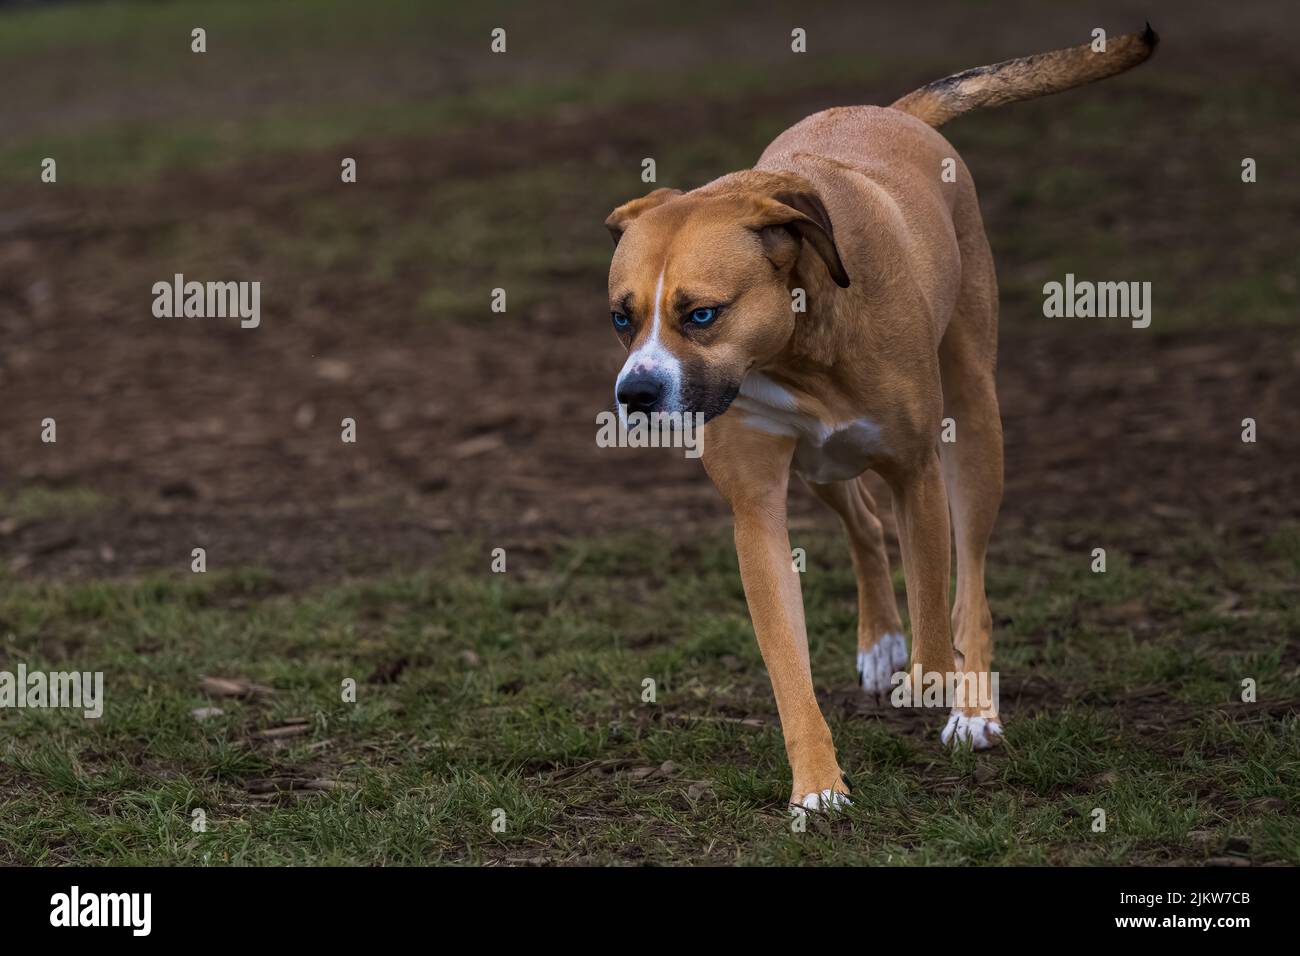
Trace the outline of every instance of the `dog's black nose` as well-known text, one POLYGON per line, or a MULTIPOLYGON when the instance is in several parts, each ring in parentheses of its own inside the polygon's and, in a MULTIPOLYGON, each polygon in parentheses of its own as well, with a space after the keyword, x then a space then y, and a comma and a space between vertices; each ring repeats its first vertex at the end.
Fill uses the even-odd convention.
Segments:
POLYGON ((635 373, 626 377, 618 387, 616 396, 619 404, 626 406, 629 412, 649 412, 653 411, 663 392, 662 382, 658 378, 641 373, 635 373))

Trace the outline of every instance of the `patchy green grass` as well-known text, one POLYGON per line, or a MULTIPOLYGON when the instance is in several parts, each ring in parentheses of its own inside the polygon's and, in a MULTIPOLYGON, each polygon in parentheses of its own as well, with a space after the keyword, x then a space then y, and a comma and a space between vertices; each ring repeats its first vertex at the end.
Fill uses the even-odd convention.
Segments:
POLYGON ((79 517, 107 508, 113 503, 111 499, 93 489, 82 487, 57 487, 42 485, 29 485, 17 489, 8 495, 0 495, 0 516, 20 524, 60 517, 79 517))
POLYGON ((611 71, 605 49, 628 11, 595 3, 573 4, 562 18, 546 11, 487 4, 470 9, 444 1, 401 0, 368 9, 338 0, 288 0, 267 11, 258 4, 211 0, 175 8, 129 2, 9 14, 0 35, 0 78, 9 80, 24 106, 0 150, 0 182, 32 181, 46 156, 58 159, 61 182, 109 186, 309 150, 337 149, 382 138, 438 135, 503 121, 692 99, 716 102, 719 112, 733 111, 749 96, 849 81, 865 85, 882 77, 884 50, 842 49, 814 58, 793 58, 779 33, 762 47, 728 52, 713 45, 708 63, 692 55, 692 35, 722 29, 743 5, 735 1, 709 9, 704 22, 681 20, 682 11, 649 6, 636 16, 643 29, 657 27, 686 42, 672 44, 666 58, 631 47, 618 56, 622 69, 611 71), (104 101, 96 119, 83 116, 73 131, 51 119, 70 107, 82 110, 106 89, 122 97, 104 101), (373 75, 372 82, 322 83, 322 76, 351 74, 373 75), (207 53, 191 53, 191 29, 207 29, 207 53), (491 31, 507 29, 507 55, 490 51, 491 31), (159 84, 184 95, 158 96, 159 84))
MULTIPOLYGON (((513 307, 566 295, 570 283, 599 290, 609 251, 600 221, 612 206, 650 188, 637 180, 641 158, 653 154, 662 184, 690 188, 753 162, 770 139, 809 109, 899 95, 930 62, 935 75, 980 63, 975 52, 899 50, 869 31, 816 31, 813 53, 795 57, 771 24, 734 22, 740 6, 646 5, 636 16, 654 42, 619 50, 620 70, 609 70, 608 40, 622 14, 604 4, 580 4, 560 22, 533 12, 404 0, 375 8, 292 0, 265 11, 257 4, 221 2, 171 7, 145 3, 63 7, 5 15, 0 73, 13 92, 0 159, 0 183, 35 183, 44 156, 59 159, 59 188, 115 190, 224 171, 259 182, 317 175, 331 181, 342 154, 440 150, 475 134, 511 138, 513 125, 549 120, 558 128, 582 129, 576 147, 564 155, 537 155, 526 134, 519 140, 519 168, 481 176, 472 165, 429 185, 431 207, 417 220, 400 215, 410 189, 372 191, 371 168, 362 167, 359 203, 324 185, 314 198, 250 218, 247 203, 232 202, 231 215, 161 217, 141 238, 160 259, 209 264, 264 246, 276 262, 312 275, 345 268, 358 284, 425 276, 404 309, 412 316, 480 319, 485 314, 483 280, 509 274, 513 307), (654 141, 633 151, 608 144, 611 123, 654 141), (487 53, 489 31, 499 22, 510 26, 508 55, 487 53), (188 30, 200 21, 210 32, 209 53, 189 53, 188 30), (680 136, 643 110, 676 110, 686 118, 680 136), (808 103, 797 108, 762 105, 762 97, 788 102, 803 95, 808 103)), ((1300 180, 1283 175, 1299 145, 1286 85, 1184 72, 1158 57, 1116 82, 960 119, 943 130, 974 172, 999 268, 1004 328, 1037 327, 1056 321, 1042 317, 1043 284, 1072 273, 1080 279, 1152 283, 1152 330, 1114 323, 1117 334, 1292 324, 1300 301, 1295 244, 1281 240, 1300 207, 1300 180), (1240 182, 1243 155, 1258 162, 1258 183, 1240 182)))
POLYGON ((1294 528, 1278 535, 1276 554, 1251 565, 1246 599, 1227 611, 1215 595, 1243 584, 1219 566, 1133 566, 1114 554, 1104 575, 1089 572, 1087 555, 1060 552, 1015 565, 998 556, 991 585, 1008 737, 994 754, 948 753, 936 741, 940 714, 877 712, 852 691, 854 588, 842 541, 820 533, 799 536, 812 561, 804 579, 814 673, 856 801, 848 813, 794 832, 783 808, 790 780, 768 685, 753 639, 728 538, 584 542, 512 559, 508 573, 490 574, 485 548, 466 545, 448 551, 439 569, 288 594, 260 571, 75 584, 11 582, 0 599, 1 669, 104 671, 106 705, 97 722, 65 711, 0 711, 0 863, 193 864, 512 862, 1000 864, 1198 861, 1231 847, 1258 862, 1300 862, 1295 774, 1300 770, 1300 729, 1293 715, 1300 679, 1287 635, 1295 633, 1294 528), (205 696, 203 675, 260 684, 243 697, 205 696), (1259 704, 1239 703, 1242 678, 1258 682, 1259 704), (1106 832, 1091 830, 1096 808, 1106 811, 1106 832), (191 829, 197 809, 207 817, 206 833, 191 829), (343 700, 348 679, 357 682, 356 703, 343 700), (642 702, 646 680, 655 681, 656 700, 642 702), (200 720, 191 711, 216 706, 223 712, 200 720))

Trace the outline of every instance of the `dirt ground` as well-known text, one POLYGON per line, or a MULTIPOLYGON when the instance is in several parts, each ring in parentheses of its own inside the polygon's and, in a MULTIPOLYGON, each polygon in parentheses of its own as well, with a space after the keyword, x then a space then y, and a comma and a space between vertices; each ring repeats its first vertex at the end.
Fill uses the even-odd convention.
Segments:
MULTIPOLYGON (((725 523, 727 517, 696 463, 649 451, 598 451, 593 416, 609 405, 620 352, 604 318, 602 228, 611 192, 577 182, 673 144, 742 139, 756 147, 714 153, 741 163, 787 122, 832 103, 882 102, 938 70, 982 63, 986 48, 1034 51, 1046 35, 1075 36, 1079 16, 1029 6, 999 19, 950 3, 921 26, 908 8, 808 11, 809 35, 849 66, 868 49, 900 58, 884 72, 789 86, 748 78, 752 92, 726 102, 685 92, 605 106, 593 87, 560 102, 423 135, 358 137, 340 148, 284 150, 89 186, 67 165, 58 186, 7 183, 0 206, 0 493, 93 491, 102 506, 71 513, 14 509, 0 521, 0 560, 22 576, 112 576, 182 566, 198 544, 221 566, 261 564, 279 575, 306 580, 434 560, 444 536, 470 534, 513 546, 581 533, 725 523), (198 279, 250 276, 263 282, 263 325, 254 331, 213 320, 157 320, 149 314, 151 284, 180 271, 198 279), (483 184, 526 177, 540 170, 526 209, 493 208, 483 184), (489 289, 519 282, 514 258, 531 260, 533 288, 500 317, 487 310, 489 289), (430 287, 455 287, 461 305, 431 320, 412 317, 430 287), (356 156, 364 184, 340 190, 338 156, 356 156), (344 416, 358 422, 356 445, 338 440, 344 416), (44 418, 58 421, 57 444, 39 441, 44 418), (405 241, 422 254, 392 258, 405 241), (463 250, 475 228, 488 240, 463 250)), ((1069 521, 1132 527, 1134 546, 1153 548, 1189 533, 1226 535, 1243 548, 1299 515, 1295 462, 1300 460, 1300 340, 1291 326, 1250 321, 1255 299, 1170 323, 1184 305, 1246 280, 1261 301, 1295 310, 1294 229, 1300 198, 1282 169, 1295 124, 1277 125, 1300 68, 1280 33, 1286 5, 1181 3, 1146 12, 1167 37, 1154 62, 1128 78, 983 116, 950 133, 974 171, 1005 291, 999 387, 1006 432, 1007 489, 1000 536, 1069 521), (1041 318, 1034 289, 1053 262, 1122 270, 1127 249, 1141 274, 1158 273, 1154 327, 1041 318), (1218 166, 1272 150, 1278 154, 1257 201, 1218 166), (1258 422, 1259 444, 1239 440, 1244 417, 1258 422)), ((474 89, 500 65, 457 46, 429 66, 423 16, 415 6, 370 38, 322 30, 334 85, 295 90, 292 64, 267 73, 260 56, 272 34, 254 26, 235 52, 246 78, 222 78, 222 60, 161 66, 176 82, 136 88, 129 31, 113 43, 45 56, 9 77, 25 93, 0 114, 25 136, 48 136, 54 115, 72 131, 182 122, 195 102, 224 124, 251 121, 263 100, 319 109, 322 96, 355 93, 367 104, 474 89), (41 91, 58 109, 36 110, 41 91)), ((721 9, 691 25, 666 15, 624 59, 668 90, 669 74, 694 62, 698 31, 724 30, 727 55, 763 64, 781 17, 734 20, 721 9)), ((608 25, 597 15, 517 26, 520 90, 603 63, 608 25)), ((727 170, 707 154, 676 167, 688 187, 727 170)), ((1123 3, 1103 3, 1088 15, 1112 25, 1141 21, 1123 3)), ((796 520, 823 520, 802 492, 792 506, 796 520)))
MULTIPOLYGON (((418 277, 359 283, 348 277, 281 270, 261 250, 265 317, 256 331, 210 320, 156 320, 139 304, 162 272, 148 254, 182 221, 233 234, 294 227, 300 208, 334 186, 329 173, 284 183, 257 166, 108 190, 31 190, 0 219, 1 432, 9 437, 5 487, 92 488, 114 504, 91 513, 33 521, 9 518, 0 528, 0 558, 26 575, 119 575, 184 563, 192 546, 203 545, 225 565, 258 564, 295 579, 431 561, 444 534, 470 534, 512 545, 598 530, 722 523, 728 516, 696 463, 653 451, 606 452, 595 445, 595 413, 606 407, 621 357, 603 323, 603 292, 595 276, 557 273, 543 296, 508 321, 485 310, 481 322, 411 322, 402 315, 418 277), (341 444, 339 422, 348 415, 358 421, 358 443, 341 444), (57 444, 39 442, 41 420, 58 421, 57 444)), ((1007 491, 1000 534, 1065 518, 1141 526, 1145 547, 1190 529, 1230 534, 1244 546, 1300 513, 1294 464, 1300 460, 1300 345, 1293 331, 1250 327, 1174 333, 1044 321, 1002 331, 999 388, 1006 432, 1007 491), (1244 417, 1253 417, 1265 442, 1241 443, 1244 417)), ((396 215, 418 220, 429 184, 473 170, 484 176, 568 154, 608 127, 606 115, 561 125, 531 122, 388 150, 367 169, 381 195, 406 185, 414 201, 393 206, 396 215)), ((294 157, 304 168, 332 169, 332 153, 294 157)), ((800 492, 792 506, 797 520, 816 509, 800 492)))

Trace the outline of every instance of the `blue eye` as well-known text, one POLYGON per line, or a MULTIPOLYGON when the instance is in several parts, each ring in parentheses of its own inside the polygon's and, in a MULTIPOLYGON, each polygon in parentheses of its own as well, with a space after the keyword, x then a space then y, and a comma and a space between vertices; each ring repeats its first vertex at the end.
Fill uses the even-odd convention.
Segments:
POLYGON ((629 327, 630 323, 630 319, 624 314, 617 312, 611 312, 611 318, 616 329, 625 329, 629 327))
POLYGON ((712 323, 715 319, 717 315, 717 309, 712 307, 694 309, 689 316, 690 322, 696 325, 702 326, 706 326, 712 323))

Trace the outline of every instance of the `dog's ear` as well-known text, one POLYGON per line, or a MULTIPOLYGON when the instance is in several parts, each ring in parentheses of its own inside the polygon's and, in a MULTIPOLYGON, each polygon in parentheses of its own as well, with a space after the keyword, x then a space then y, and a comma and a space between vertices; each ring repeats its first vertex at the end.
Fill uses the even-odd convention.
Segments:
POLYGON ((683 194, 681 190, 668 188, 659 188, 643 197, 628 202, 616 208, 605 220, 605 225, 612 237, 616 248, 628 225, 636 218, 647 211, 683 194))
POLYGON ((829 215, 820 197, 813 190, 782 190, 764 198, 756 219, 751 224, 751 228, 761 231, 775 228, 785 230, 797 239, 810 244, 824 262, 831 277, 840 288, 848 288, 850 281, 834 241, 833 230, 829 215))

